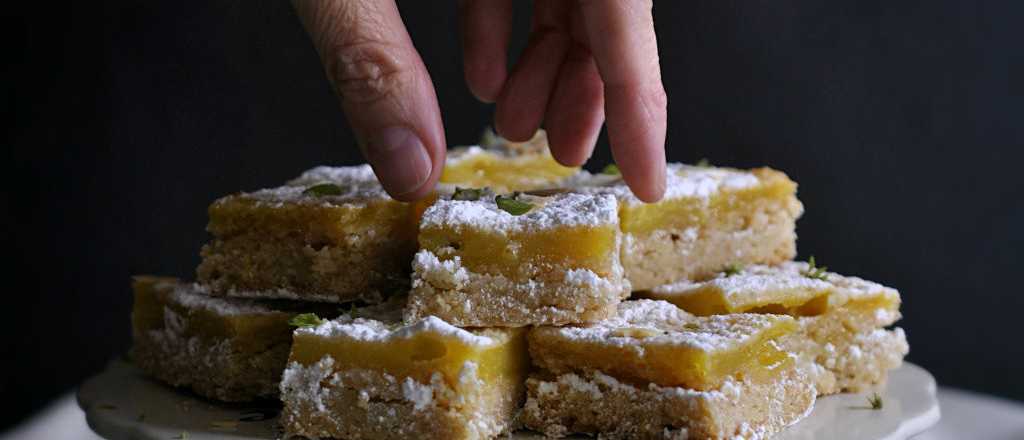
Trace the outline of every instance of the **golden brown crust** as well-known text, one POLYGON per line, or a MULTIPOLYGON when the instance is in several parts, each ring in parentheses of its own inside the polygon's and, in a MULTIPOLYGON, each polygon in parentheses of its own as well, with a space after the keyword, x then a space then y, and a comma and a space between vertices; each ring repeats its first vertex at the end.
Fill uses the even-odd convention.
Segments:
MULTIPOLYGON (((802 330, 782 340, 781 347, 797 354, 810 363, 811 375, 815 380, 819 395, 826 395, 844 392, 857 392, 886 381, 888 371, 899 367, 909 348, 904 331, 900 328, 889 330, 878 328, 854 332, 845 327, 842 319, 826 319, 827 315, 803 318, 798 320, 802 330)), ((848 311, 839 308, 836 313, 848 311)))
POLYGON ((590 281, 575 283, 556 280, 542 281, 534 280, 516 281, 502 275, 478 274, 457 266, 450 262, 443 264, 427 251, 422 251, 416 260, 430 260, 423 264, 414 264, 414 282, 405 311, 405 318, 408 323, 427 316, 436 316, 454 325, 473 327, 520 327, 530 325, 558 325, 593 322, 610 317, 615 314, 617 304, 630 293, 621 276, 621 268, 616 275, 603 278, 591 273, 590 281))
POLYGON ((684 389, 625 383, 601 373, 551 375, 543 373, 533 375, 527 382, 528 396, 521 418, 527 428, 539 431, 550 437, 557 438, 573 433, 586 433, 609 439, 724 439, 739 436, 746 438, 766 438, 803 418, 813 406, 815 395, 814 385, 800 370, 791 367, 775 380, 761 383, 751 381, 731 382, 716 391, 702 392, 684 389))
POLYGON ((280 376, 285 366, 290 348, 290 343, 284 342, 271 345, 263 351, 253 353, 239 350, 228 339, 217 342, 201 339, 180 339, 152 333, 135 333, 131 355, 133 363, 149 375, 172 386, 188 388, 203 397, 228 402, 244 402, 277 397, 280 376))

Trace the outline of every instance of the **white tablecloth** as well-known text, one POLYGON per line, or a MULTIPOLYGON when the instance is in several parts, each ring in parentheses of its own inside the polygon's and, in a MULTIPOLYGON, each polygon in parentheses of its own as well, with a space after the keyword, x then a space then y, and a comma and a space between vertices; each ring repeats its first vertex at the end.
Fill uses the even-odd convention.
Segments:
MULTIPOLYGON (((950 440, 973 439, 996 440, 1024 440, 1024 404, 965 391, 940 387, 938 393, 942 416, 941 422, 930 430, 917 436, 914 440, 950 440)), ((90 431, 85 421, 83 412, 79 409, 75 401, 74 393, 68 393, 40 412, 13 429, 0 435, 0 440, 48 440, 55 439, 78 440, 101 440, 90 431)))

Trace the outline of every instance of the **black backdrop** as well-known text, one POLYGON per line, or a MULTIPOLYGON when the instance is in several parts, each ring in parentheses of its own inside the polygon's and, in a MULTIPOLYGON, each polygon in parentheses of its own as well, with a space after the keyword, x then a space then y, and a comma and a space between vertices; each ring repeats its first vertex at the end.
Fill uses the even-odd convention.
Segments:
MULTIPOLYGON (((1024 107, 1023 2, 947 1, 688 0, 655 3, 663 72, 669 97, 668 155, 671 160, 693 161, 705 157, 718 164, 779 167, 798 181, 807 212, 799 223, 801 258, 813 254, 835 271, 861 275, 899 288, 904 295, 904 321, 912 347, 910 359, 930 369, 941 382, 1024 400, 1020 314, 1024 304, 1020 265, 1024 240, 1024 188, 1020 173, 1024 107)), ((17 407, 0 418, 8 426, 97 370, 129 346, 129 276, 138 272, 191 276, 205 235, 205 205, 220 194, 272 185, 315 165, 359 162, 350 133, 325 82, 315 55, 287 2, 109 2, 39 3, 30 11, 4 11, 4 27, 11 35, 4 50, 5 156, 10 172, 5 174, 7 274, 0 395, 17 407)), ((454 2, 404 2, 401 11, 436 85, 450 144, 473 143, 493 109, 474 100, 462 81, 454 2)), ((602 166, 609 158, 603 138, 591 166, 602 166)), ((524 6, 515 19, 524 30, 529 18, 524 6)))

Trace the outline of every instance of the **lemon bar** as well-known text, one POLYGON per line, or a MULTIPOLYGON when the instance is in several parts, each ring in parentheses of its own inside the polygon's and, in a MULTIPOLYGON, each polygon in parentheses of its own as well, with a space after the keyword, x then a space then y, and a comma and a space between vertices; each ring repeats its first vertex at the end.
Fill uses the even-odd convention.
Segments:
POLYGON ((579 171, 579 167, 566 167, 561 165, 554 159, 549 151, 546 134, 543 130, 539 130, 531 140, 520 143, 507 141, 487 130, 479 146, 454 148, 449 150, 440 183, 472 188, 482 188, 487 187, 498 192, 524 191, 556 187, 579 171))
POLYGON ((386 292, 408 285, 408 265, 416 249, 416 205, 395 201, 385 193, 368 165, 347 167, 316 167, 285 186, 228 196, 215 201, 209 208, 208 230, 215 238, 201 250, 203 259, 197 270, 199 281, 209 286, 214 294, 244 297, 266 297, 328 302, 343 302, 356 299, 376 301, 386 292))
POLYGON ((683 281, 654 288, 646 295, 652 298, 666 300, 696 315, 743 313, 783 314, 796 317, 800 329, 783 343, 785 349, 810 358, 816 371, 818 391, 823 395, 844 391, 859 391, 870 385, 884 382, 888 370, 899 367, 909 348, 902 328, 885 330, 901 317, 899 310, 901 300, 898 291, 857 277, 845 277, 802 262, 789 262, 776 266, 755 265, 731 270, 702 281, 683 281))
MULTIPOLYGON (((311 169, 281 187, 228 196, 215 201, 209 208, 209 230, 215 238, 200 251, 203 259, 197 271, 199 280, 221 295, 297 299, 310 301, 341 302, 357 299, 379 301, 383 293, 408 286, 410 261, 417 248, 416 237, 419 214, 437 198, 437 193, 418 203, 408 204, 391 199, 382 188, 369 165, 336 167, 322 166, 311 169)), ((438 193, 449 194, 457 187, 488 187, 504 191, 528 190, 553 186, 577 172, 578 168, 562 167, 551 157, 543 131, 527 143, 513 143, 492 137, 487 148, 478 146, 454 149, 448 156, 438 193)))
POLYGON ((515 414, 522 403, 525 377, 529 365, 524 329, 460 329, 432 316, 409 325, 401 325, 401 309, 396 308, 388 313, 349 315, 313 327, 296 329, 291 355, 281 383, 281 395, 284 405, 281 421, 287 436, 303 436, 309 438, 381 439, 486 439, 510 432, 515 414))
POLYGON ((449 199, 439 200, 422 215, 419 238, 420 250, 413 260, 413 283, 406 315, 407 322, 434 315, 456 326, 507 327, 546 324, 555 325, 596 321, 614 315, 616 305, 631 292, 619 261, 619 234, 616 201, 613 196, 560 193, 545 196, 521 195, 505 197, 484 192, 461 198, 459 193, 449 199))
POLYGON ((614 194, 620 201, 620 221, 623 234, 622 263, 634 290, 645 290, 682 279, 694 279, 712 274, 728 264, 774 264, 792 259, 795 255, 795 222, 802 213, 803 207, 796 197, 796 184, 783 173, 767 168, 748 170, 694 166, 675 163, 668 165, 665 197, 659 202, 647 205, 635 197, 617 173, 590 174, 583 171, 568 183, 580 192, 614 194))
POLYGON ((527 382, 528 394, 522 417, 525 426, 557 438, 573 433, 595 434, 603 438, 673 438, 706 439, 766 437, 805 417, 814 404, 816 393, 813 383, 795 357, 781 349, 778 342, 797 327, 792 317, 749 314, 697 318, 664 301, 639 300, 622 302, 615 317, 593 325, 577 327, 537 327, 529 333, 529 348, 536 370, 527 382))
POLYGON ((291 344, 291 329, 288 320, 301 311, 315 311, 328 315, 333 311, 325 306, 212 297, 206 295, 203 287, 168 278, 140 276, 133 281, 134 299, 132 318, 134 344, 132 350, 132 361, 149 375, 173 386, 190 388, 199 395, 216 400, 236 402, 276 397, 281 374, 285 367, 291 344))

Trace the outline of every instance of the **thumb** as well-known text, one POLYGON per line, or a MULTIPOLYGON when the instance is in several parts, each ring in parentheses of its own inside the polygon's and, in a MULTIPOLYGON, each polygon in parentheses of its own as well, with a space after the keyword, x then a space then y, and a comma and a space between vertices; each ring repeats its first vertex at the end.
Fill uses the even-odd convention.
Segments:
POLYGON ((387 192, 396 199, 406 201, 418 200, 431 191, 438 179, 443 166, 446 144, 436 96, 428 73, 413 45, 393 0, 294 0, 293 4, 320 55, 329 81, 339 96, 343 110, 359 142, 359 146, 387 192))

